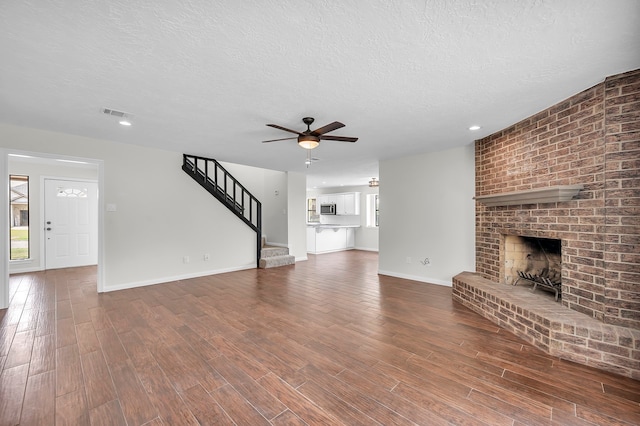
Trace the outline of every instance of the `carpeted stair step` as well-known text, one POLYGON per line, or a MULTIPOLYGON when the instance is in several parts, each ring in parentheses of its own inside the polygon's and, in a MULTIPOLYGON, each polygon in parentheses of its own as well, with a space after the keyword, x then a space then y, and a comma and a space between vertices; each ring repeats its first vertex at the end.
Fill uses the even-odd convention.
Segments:
POLYGON ((295 256, 289 255, 289 249, 286 247, 264 246, 261 251, 261 258, 259 262, 259 267, 263 269, 282 266, 295 264, 295 256))
POLYGON ((264 256, 260 259, 259 266, 262 269, 277 267, 282 266, 295 264, 295 256, 287 254, 282 255, 278 255, 265 257, 264 256))
POLYGON ((262 248, 261 253, 261 257, 264 258, 272 257, 276 256, 289 255, 289 251, 288 248, 284 247, 279 247, 267 246, 262 248))

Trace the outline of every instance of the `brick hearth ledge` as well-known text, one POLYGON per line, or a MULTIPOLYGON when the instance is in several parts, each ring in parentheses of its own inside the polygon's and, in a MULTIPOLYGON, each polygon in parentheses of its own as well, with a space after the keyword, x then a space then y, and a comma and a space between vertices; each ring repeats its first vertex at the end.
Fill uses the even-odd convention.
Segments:
POLYGON ((636 330, 603 323, 555 302, 552 296, 540 290, 532 292, 530 286, 514 286, 496 283, 486 279, 477 273, 463 272, 453 278, 453 299, 545 352, 557 357, 636 379, 640 379, 640 330, 636 330))

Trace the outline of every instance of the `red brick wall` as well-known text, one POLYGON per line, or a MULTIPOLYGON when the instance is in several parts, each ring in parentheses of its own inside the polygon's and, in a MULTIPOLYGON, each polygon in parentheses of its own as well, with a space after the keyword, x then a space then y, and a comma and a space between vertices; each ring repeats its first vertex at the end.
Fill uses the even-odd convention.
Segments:
POLYGON ((608 78, 605 82, 576 95, 509 128, 476 142, 476 196, 560 185, 581 184, 585 187, 573 201, 555 203, 497 207, 488 207, 476 202, 476 271, 496 282, 504 279, 504 263, 500 249, 505 234, 562 239, 563 289, 562 304, 604 322, 640 329, 640 151, 640 70, 632 72, 608 78))
POLYGON ((604 259, 605 281, 605 322, 620 325, 632 325, 640 329, 640 86, 640 70, 612 77, 605 81, 605 205, 605 242, 604 259))

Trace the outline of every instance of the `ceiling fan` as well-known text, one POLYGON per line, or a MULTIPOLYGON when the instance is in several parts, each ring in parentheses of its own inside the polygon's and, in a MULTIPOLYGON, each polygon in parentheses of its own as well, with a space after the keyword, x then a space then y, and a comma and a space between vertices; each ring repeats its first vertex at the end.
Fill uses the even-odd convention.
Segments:
POLYGON ((317 147, 321 140, 328 140, 344 142, 356 142, 359 138, 327 135, 325 134, 345 126, 344 124, 336 121, 312 131, 309 126, 314 122, 314 118, 310 117, 305 117, 301 120, 307 125, 307 130, 303 132, 293 130, 274 124, 267 124, 267 126, 293 133, 298 134, 297 138, 293 137, 278 139, 263 141, 264 143, 287 140, 297 139, 298 144, 303 148, 308 149, 312 149, 317 147))

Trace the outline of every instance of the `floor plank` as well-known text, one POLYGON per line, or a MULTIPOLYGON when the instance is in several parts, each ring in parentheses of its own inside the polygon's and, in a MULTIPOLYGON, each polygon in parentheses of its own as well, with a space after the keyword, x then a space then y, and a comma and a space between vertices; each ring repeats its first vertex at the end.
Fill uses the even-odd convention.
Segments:
POLYGON ((128 426, 120 405, 119 400, 115 399, 90 410, 89 414, 90 418, 90 424, 93 426, 128 426))
POLYGON ((84 425, 89 424, 89 413, 86 401, 84 390, 79 390, 74 392, 73 392, 57 397, 55 403, 55 422, 56 426, 69 425, 69 426, 84 425))
POLYGON ((59 396, 72 392, 77 391, 84 388, 84 383, 82 375, 82 368, 80 360, 80 356, 77 345, 71 345, 59 348, 55 351, 57 363, 56 366, 56 395, 59 396))
POLYGON ((285 267, 263 270, 253 269, 101 294, 96 294, 96 267, 85 267, 19 274, 10 276, 10 308, 0 311, 0 424, 72 424, 150 426, 173 424, 332 425, 374 424, 417 425, 640 425, 640 382, 546 355, 451 300, 451 288, 378 275, 377 253, 353 251, 309 256, 309 260, 285 267))
POLYGON ((235 425, 235 423, 220 406, 207 391, 198 384, 192 388, 187 390, 181 394, 183 399, 201 425, 235 425))
POLYGON ((28 380, 24 396, 23 408, 20 425, 46 425, 55 423, 56 407, 56 379, 54 371, 49 371, 34 376, 30 376, 28 380))
POLYGON ((81 355, 81 362, 83 371, 84 385, 88 405, 89 409, 98 407, 112 400, 117 399, 117 394, 108 368, 102 351, 95 351, 81 355))
POLYGON ((21 415, 25 390, 27 383, 29 366, 26 364, 11 368, 4 369, 0 375, 0 395, 3 395, 0 399, 0 424, 14 425, 19 424, 21 415))
POLYGON ((111 373, 123 414, 128 424, 141 425, 159 416, 157 410, 152 404, 149 396, 129 362, 110 366, 111 373))

